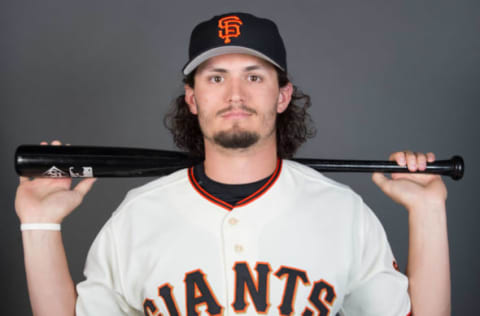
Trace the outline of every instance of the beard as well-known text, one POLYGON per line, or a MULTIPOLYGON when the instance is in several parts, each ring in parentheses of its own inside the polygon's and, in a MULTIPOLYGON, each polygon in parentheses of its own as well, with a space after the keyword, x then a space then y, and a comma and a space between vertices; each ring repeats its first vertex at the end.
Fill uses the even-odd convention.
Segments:
POLYGON ((223 131, 216 133, 213 137, 214 142, 224 148, 231 149, 245 149, 257 143, 260 137, 257 133, 249 131, 245 131, 239 130, 234 127, 233 130, 227 131, 223 131))
MULTIPOLYGON (((258 132, 246 130, 239 126, 238 123, 234 124, 230 129, 217 132, 212 135, 207 136, 204 131, 201 121, 201 113, 198 113, 200 128, 205 138, 225 149, 246 149, 258 143, 262 137, 258 132)), ((253 115, 257 115, 257 111, 253 108, 252 108, 243 104, 238 107, 246 112, 250 113, 253 115)), ((222 109, 216 113, 217 117, 233 109, 233 106, 229 106, 223 109, 222 109)), ((269 136, 275 132, 275 124, 274 122, 272 130, 268 132, 267 136, 269 136)), ((270 114, 275 117, 272 119, 275 121, 276 112, 274 111, 270 114)))

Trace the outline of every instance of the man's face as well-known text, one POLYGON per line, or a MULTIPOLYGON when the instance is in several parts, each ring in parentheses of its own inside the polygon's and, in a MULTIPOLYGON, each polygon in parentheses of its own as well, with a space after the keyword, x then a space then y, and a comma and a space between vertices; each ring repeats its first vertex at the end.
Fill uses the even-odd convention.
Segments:
POLYGON ((243 54, 226 54, 209 59, 198 67, 194 79, 194 88, 185 85, 185 99, 192 113, 198 116, 200 126, 207 146, 211 144, 231 149, 243 149, 269 142, 276 142, 275 131, 275 122, 277 113, 281 113, 286 109, 291 98, 292 88, 290 82, 286 87, 279 88, 277 73, 274 67, 269 63, 259 58, 243 54))

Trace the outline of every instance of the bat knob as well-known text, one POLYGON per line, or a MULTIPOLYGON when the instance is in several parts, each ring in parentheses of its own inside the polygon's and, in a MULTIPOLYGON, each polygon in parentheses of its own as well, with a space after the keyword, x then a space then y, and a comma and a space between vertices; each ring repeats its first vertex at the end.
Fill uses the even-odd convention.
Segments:
POLYGON ((452 169, 450 175, 453 180, 461 180, 464 174, 464 161, 462 157, 460 156, 454 156, 451 158, 452 164, 452 169))

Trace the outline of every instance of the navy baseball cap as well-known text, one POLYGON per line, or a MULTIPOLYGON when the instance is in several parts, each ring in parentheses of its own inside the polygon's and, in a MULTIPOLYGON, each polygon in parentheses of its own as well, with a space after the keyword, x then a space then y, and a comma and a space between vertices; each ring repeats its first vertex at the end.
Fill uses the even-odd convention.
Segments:
POLYGON ((275 23, 269 19, 259 18, 253 15, 245 13, 228 13, 222 15, 216 16, 209 20, 198 24, 193 30, 190 38, 189 51, 189 60, 183 68, 183 74, 188 75, 203 62, 212 57, 232 53, 243 53, 259 57, 267 61, 286 72, 287 70, 285 46, 275 23))

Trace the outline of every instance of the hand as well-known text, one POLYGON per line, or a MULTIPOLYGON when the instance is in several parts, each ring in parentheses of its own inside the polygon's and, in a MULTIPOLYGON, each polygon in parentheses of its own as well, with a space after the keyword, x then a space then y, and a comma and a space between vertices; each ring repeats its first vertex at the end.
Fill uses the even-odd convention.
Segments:
MULTIPOLYGON (((91 188, 96 179, 92 178, 81 180, 72 190, 71 187, 72 178, 35 178, 32 180, 26 177, 20 177, 20 183, 17 189, 15 204, 16 211, 21 223, 38 223, 42 222, 55 223, 59 223, 77 207, 78 207, 87 193, 91 188)), ((61 141, 53 141, 51 145, 61 145, 61 141)), ((45 141, 40 145, 48 145, 45 141)))
MULTIPOLYGON (((371 178, 383 191, 395 201, 403 205, 410 211, 413 209, 424 208, 430 206, 444 205, 447 195, 446 187, 439 175, 427 174, 399 173, 392 173, 391 180, 380 173, 374 173, 371 178)), ((395 161, 401 166, 407 166, 410 171, 425 170, 427 162, 435 162, 435 155, 432 153, 422 154, 424 153, 414 153, 410 151, 397 152, 390 155, 389 160, 395 161)))

